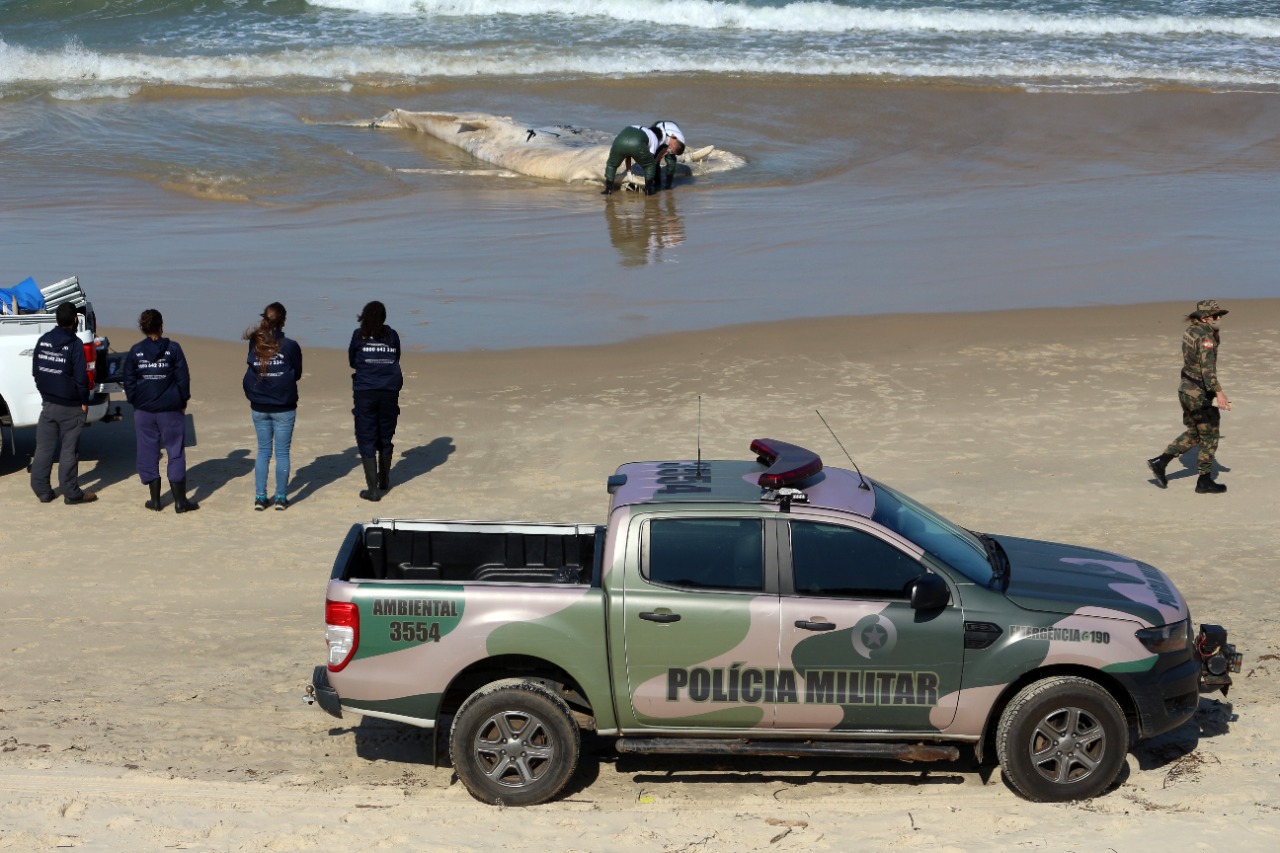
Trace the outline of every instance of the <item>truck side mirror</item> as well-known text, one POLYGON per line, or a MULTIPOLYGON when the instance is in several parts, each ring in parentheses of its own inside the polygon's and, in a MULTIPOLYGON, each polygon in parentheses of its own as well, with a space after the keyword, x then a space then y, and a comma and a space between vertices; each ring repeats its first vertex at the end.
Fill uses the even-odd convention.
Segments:
POLYGON ((938 575, 929 573, 924 573, 910 583, 910 606, 916 610, 934 610, 943 608, 949 603, 950 597, 949 589, 945 581, 938 575))

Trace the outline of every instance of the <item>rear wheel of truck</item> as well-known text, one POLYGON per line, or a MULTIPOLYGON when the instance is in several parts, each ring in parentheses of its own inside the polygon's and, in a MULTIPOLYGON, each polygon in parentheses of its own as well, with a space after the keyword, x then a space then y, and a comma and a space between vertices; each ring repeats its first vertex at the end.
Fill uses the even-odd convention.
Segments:
POLYGON ((577 767, 581 750, 580 730, 566 702, 550 688, 537 681, 505 680, 484 686, 463 702, 454 719, 450 739, 450 759, 460 780, 475 798, 485 803, 517 806, 536 805, 550 800, 565 787, 577 767))
POLYGON ((1128 751, 1129 735, 1126 719, 1115 699, 1099 685, 1081 677, 1061 676, 1032 683, 1015 696, 1003 712, 997 729, 996 748, 1002 771, 1016 791, 1029 800, 1040 802, 1058 802, 1091 798, 1105 791, 1118 777, 1128 751))

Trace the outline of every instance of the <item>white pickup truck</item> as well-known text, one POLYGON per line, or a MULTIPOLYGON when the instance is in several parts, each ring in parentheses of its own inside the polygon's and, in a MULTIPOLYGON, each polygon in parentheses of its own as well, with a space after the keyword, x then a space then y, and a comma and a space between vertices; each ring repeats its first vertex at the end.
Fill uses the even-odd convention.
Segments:
POLYGON ((41 289, 46 309, 37 313, 0 314, 0 451, 4 450, 4 428, 9 428, 10 449, 15 450, 12 429, 34 426, 40 414, 42 401, 33 379, 32 358, 38 339, 56 326, 55 311, 59 305, 69 302, 77 307, 77 332, 85 346, 86 362, 93 394, 87 417, 89 423, 115 417, 109 413, 110 394, 123 392, 120 382, 122 362, 109 352, 109 340, 96 334, 96 316, 77 278, 73 276, 41 289))

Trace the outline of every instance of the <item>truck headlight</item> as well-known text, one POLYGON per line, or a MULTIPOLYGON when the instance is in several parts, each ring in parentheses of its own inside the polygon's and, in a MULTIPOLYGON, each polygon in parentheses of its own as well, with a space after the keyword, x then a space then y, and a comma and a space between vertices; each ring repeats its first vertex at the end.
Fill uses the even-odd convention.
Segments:
POLYGON ((1188 650, 1191 645, 1190 618, 1178 622, 1156 627, 1141 629, 1135 632, 1136 638, 1150 651, 1157 654, 1161 654, 1188 650))

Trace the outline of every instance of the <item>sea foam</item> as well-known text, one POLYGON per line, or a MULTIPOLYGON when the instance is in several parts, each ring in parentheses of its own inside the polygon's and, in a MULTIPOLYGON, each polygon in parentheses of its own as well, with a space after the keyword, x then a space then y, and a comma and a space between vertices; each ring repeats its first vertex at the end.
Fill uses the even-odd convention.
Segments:
POLYGON ((1218 34, 1258 38, 1280 38, 1280 18, 1207 16, 1058 14, 1015 11, 975 11, 933 8, 879 9, 824 2, 796 2, 774 7, 712 0, 598 0, 587 5, 576 0, 311 0, 312 5, 364 13, 407 16, 466 17, 509 16, 535 18, 597 19, 707 29, 737 29, 786 33, 909 32, 1020 34, 1067 36, 1218 34))

